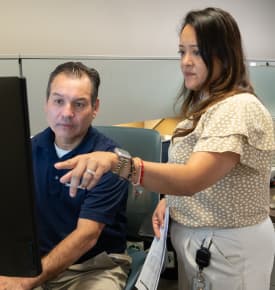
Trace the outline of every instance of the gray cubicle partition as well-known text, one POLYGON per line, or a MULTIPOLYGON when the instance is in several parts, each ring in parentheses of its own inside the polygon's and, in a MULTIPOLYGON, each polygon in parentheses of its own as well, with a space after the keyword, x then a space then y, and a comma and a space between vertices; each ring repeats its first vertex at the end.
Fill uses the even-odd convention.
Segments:
MULTIPOLYGON (((141 58, 119 57, 28 57, 24 56, 20 58, 22 66, 21 67, 23 75, 27 80, 27 84, 31 129, 31 134, 35 134, 46 126, 43 108, 46 98, 46 86, 49 74, 57 65, 66 61, 81 61, 87 65, 96 68, 99 72, 101 76, 101 86, 99 92, 101 105, 99 113, 95 121, 95 125, 108 125, 170 117, 175 115, 173 107, 175 99, 182 83, 182 75, 180 71, 179 62, 179 58, 141 58)), ((252 82, 258 95, 275 118, 275 61, 249 61, 249 71, 252 82)), ((18 76, 20 72, 18 56, 0 58, 0 76, 14 75, 18 76)))
POLYGON ((7 55, 3 56, 0 56, 0 75, 1 77, 12 76, 18 76, 20 75, 19 64, 19 57, 16 55, 7 55))
POLYGON ((275 62, 259 62, 257 63, 252 63, 253 65, 249 66, 250 78, 258 96, 266 106, 269 110, 273 117, 275 117, 275 62))
POLYGON ((54 58, 50 59, 44 58, 22 58, 22 66, 23 74, 27 79, 30 112, 31 128, 32 135, 36 133, 47 125, 44 120, 43 110, 47 80, 50 72, 60 63, 71 60, 76 61, 81 61, 87 65, 95 68, 99 71, 101 78, 101 84, 99 92, 100 103, 101 107, 95 122, 96 125, 108 125, 161 118, 166 117, 174 116, 173 104, 181 84, 182 79, 178 59, 156 58, 106 58, 54 58))

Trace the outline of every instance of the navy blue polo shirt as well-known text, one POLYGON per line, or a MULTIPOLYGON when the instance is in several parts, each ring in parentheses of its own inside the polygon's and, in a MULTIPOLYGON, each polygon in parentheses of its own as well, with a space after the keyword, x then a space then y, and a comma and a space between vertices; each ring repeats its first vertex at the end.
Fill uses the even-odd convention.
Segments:
POLYGON ((54 146, 54 133, 49 127, 32 138, 32 153, 36 196, 38 232, 41 254, 42 256, 48 253, 61 241, 76 228, 78 218, 83 218, 88 219, 102 223, 106 225, 99 238, 96 245, 76 262, 82 262, 104 251, 108 253, 123 253, 126 247, 126 209, 128 189, 128 182, 120 179, 119 177, 111 172, 104 174, 98 184, 91 190, 83 190, 79 189, 75 198, 70 197, 68 187, 59 182, 59 178, 67 172, 67 170, 58 170, 53 166, 56 162, 65 160, 80 154, 96 151, 113 151, 117 144, 94 128, 90 127, 82 142, 73 150, 61 158, 58 157, 54 146))

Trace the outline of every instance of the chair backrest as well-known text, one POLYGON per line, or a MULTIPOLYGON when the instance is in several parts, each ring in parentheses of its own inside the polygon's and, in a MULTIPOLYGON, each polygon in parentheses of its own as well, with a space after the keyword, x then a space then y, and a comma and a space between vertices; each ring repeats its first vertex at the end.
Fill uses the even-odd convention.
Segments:
MULTIPOLYGON (((148 129, 131 127, 109 126, 95 126, 98 130, 118 143, 120 147, 128 151, 133 157, 137 156, 147 161, 161 162, 161 138, 159 132, 152 129, 148 129)), ((132 186, 129 186, 129 193, 127 207, 127 217, 128 221, 127 226, 127 231, 128 239, 133 240, 138 240, 143 238, 139 234, 140 226, 149 219, 149 223, 151 223, 151 216, 159 200, 159 193, 145 191, 140 195, 134 195, 132 191, 132 186)))

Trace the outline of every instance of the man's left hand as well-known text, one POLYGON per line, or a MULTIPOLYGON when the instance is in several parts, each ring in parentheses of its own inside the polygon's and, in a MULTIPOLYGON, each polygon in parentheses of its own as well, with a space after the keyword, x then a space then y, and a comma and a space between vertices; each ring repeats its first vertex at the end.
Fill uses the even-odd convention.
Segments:
POLYGON ((32 279, 30 278, 22 278, 14 277, 0 276, 0 290, 29 290, 33 288, 30 285, 30 283, 27 283, 28 279, 32 279))

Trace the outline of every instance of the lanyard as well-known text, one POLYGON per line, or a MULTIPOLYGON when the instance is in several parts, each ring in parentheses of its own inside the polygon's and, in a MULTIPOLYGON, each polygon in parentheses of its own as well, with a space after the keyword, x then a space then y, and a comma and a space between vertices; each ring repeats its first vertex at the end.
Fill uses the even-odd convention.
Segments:
POLYGON ((202 271, 205 267, 209 266, 210 262, 211 256, 210 248, 212 243, 212 238, 210 241, 208 247, 204 247, 204 245, 205 239, 203 239, 202 243, 199 249, 197 250, 196 255, 196 262, 198 266, 200 271, 202 271))
POLYGON ((197 274, 193 279, 193 283, 192 288, 194 290, 209 290, 210 286, 209 281, 206 280, 202 272, 204 268, 209 266, 210 262, 211 256, 210 248, 212 243, 212 238, 210 241, 208 247, 204 246, 205 239, 204 239, 199 249, 197 250, 196 255, 196 262, 198 266, 199 270, 197 274))

